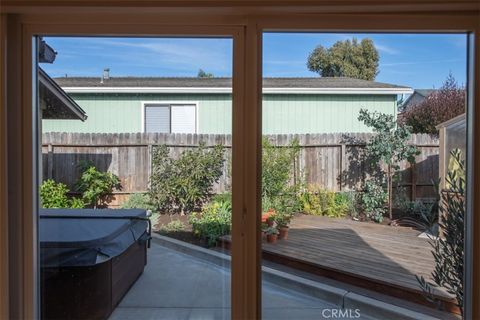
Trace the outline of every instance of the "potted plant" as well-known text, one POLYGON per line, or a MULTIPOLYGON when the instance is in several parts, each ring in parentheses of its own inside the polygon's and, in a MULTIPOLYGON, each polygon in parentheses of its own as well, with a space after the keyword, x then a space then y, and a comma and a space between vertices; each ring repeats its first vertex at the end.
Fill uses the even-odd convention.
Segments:
POLYGON ((288 239, 288 235, 289 225, 292 217, 290 214, 282 213, 283 214, 279 214, 275 215, 275 221, 277 225, 279 231, 279 235, 278 238, 281 239, 288 239))
POLYGON ((272 227, 268 227, 266 231, 267 238, 267 242, 272 244, 276 243, 278 235, 278 230, 276 227, 270 226, 272 227))
POLYGON ((263 213, 262 216, 262 223, 267 223, 269 227, 273 226, 274 218, 275 214, 276 214, 274 210, 273 209, 269 209, 268 211, 263 213))
POLYGON ((292 216, 289 214, 277 214, 275 217, 275 221, 279 230, 279 239, 288 239, 288 234, 289 226, 292 216))

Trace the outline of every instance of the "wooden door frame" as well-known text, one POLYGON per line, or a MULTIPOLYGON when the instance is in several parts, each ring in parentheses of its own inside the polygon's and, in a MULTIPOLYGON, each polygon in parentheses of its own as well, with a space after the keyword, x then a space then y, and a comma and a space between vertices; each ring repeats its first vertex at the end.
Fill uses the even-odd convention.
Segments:
MULTIPOLYGON (((337 6, 328 1, 281 1, 276 5, 265 0, 258 5, 241 6, 233 1, 218 1, 218 6, 186 1, 184 7, 165 1, 123 1, 119 7, 108 0, 97 1, 95 5, 88 1, 69 1, 68 4, 55 1, 14 1, 5 0, 1 18, 2 30, 1 79, 0 95, 3 111, 7 111, 5 118, 0 111, 0 127, 8 125, 8 132, 0 129, 0 178, 7 177, 0 181, 0 210, 8 206, 8 211, 1 211, 0 232, 2 236, 9 232, 9 243, 0 247, 0 284, 10 281, 10 286, 0 286, 0 317, 8 318, 17 315, 22 318, 36 317, 36 295, 35 220, 32 214, 35 203, 31 175, 35 171, 32 127, 31 82, 31 35, 51 32, 112 35, 127 34, 153 26, 163 34, 175 35, 181 33, 192 35, 224 29, 235 30, 238 37, 234 51, 234 93, 242 110, 237 110, 233 131, 233 166, 238 169, 232 180, 236 195, 233 200, 234 214, 233 257, 245 257, 243 261, 235 258, 232 263, 232 306, 232 319, 252 319, 261 317, 260 236, 261 115, 262 53, 262 32, 271 30, 337 32, 355 31, 384 32, 470 32, 469 59, 469 132, 471 133, 469 163, 480 162, 480 148, 473 147, 480 142, 480 112, 474 112, 480 101, 480 9, 476 1, 418 0, 416 4, 406 0, 369 0, 363 5, 344 0, 339 0, 337 6), (91 21, 102 21, 96 24, 91 21)), ((468 223, 471 227, 467 232, 466 269, 466 314, 471 318, 480 318, 480 305, 472 302, 480 300, 480 222, 470 214, 468 223)), ((480 212, 480 169, 470 165, 469 172, 468 205, 470 212, 480 212)))
MULTIPOLYGON (((246 190, 256 190, 255 186, 246 186, 248 175, 243 164, 253 162, 249 158, 256 153, 249 152, 250 146, 246 146, 240 135, 248 124, 251 133, 251 122, 245 123, 245 119, 251 115, 251 106, 244 105, 246 79, 243 68, 245 57, 245 26, 168 25, 164 23, 122 24, 118 19, 109 24, 101 24, 49 23, 48 19, 32 23, 24 23, 12 17, 10 30, 22 30, 21 48, 9 55, 8 66, 13 66, 11 76, 20 69, 22 75, 10 83, 9 89, 14 90, 13 85, 20 89, 21 94, 13 95, 9 110, 11 118, 22 118, 17 126, 10 127, 9 137, 17 139, 15 145, 22 146, 18 154, 12 153, 12 164, 14 156, 21 160, 13 167, 18 168, 17 174, 22 176, 21 182, 11 180, 12 189, 18 187, 17 199, 9 210, 23 213, 10 224, 10 235, 17 237, 9 242, 19 246, 18 255, 11 253, 10 259, 16 265, 23 265, 23 272, 11 272, 10 277, 9 295, 16 297, 10 301, 10 317, 19 318, 35 318, 38 314, 38 270, 38 237, 35 231, 38 224, 36 208, 38 203, 36 192, 37 179, 33 178, 37 176, 38 165, 34 146, 38 144, 38 135, 35 135, 35 114, 32 110, 33 79, 32 57, 34 50, 31 39, 36 35, 52 36, 57 35, 80 36, 84 35, 111 36, 228 37, 233 39, 233 55, 232 59, 233 75, 232 110, 232 162, 233 222, 232 271, 232 313, 240 320, 251 316, 244 315, 242 306, 247 304, 252 305, 261 299, 257 296, 253 297, 245 292, 246 284, 258 283, 260 262, 247 257, 252 251, 255 235, 251 236, 245 229, 245 217, 252 214, 246 204, 251 202, 245 199, 246 190), (24 283, 23 290, 17 290, 15 283, 24 283), (13 104, 21 107, 11 108, 13 104), (18 51, 23 52, 19 57, 18 51)), ((254 184, 259 185, 259 181, 253 180, 254 184)))

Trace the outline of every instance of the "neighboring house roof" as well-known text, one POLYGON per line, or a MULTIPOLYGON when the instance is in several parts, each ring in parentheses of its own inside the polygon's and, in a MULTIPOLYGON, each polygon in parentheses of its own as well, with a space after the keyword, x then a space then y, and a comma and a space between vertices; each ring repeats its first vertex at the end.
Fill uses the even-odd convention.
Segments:
POLYGON ((431 94, 437 90, 435 89, 415 89, 412 95, 409 96, 402 104, 399 108, 402 112, 406 111, 413 106, 420 103, 424 100, 431 94))
POLYGON ((79 119, 83 121, 87 119, 87 116, 85 112, 61 87, 40 68, 39 69, 39 94, 40 100, 43 102, 42 119, 79 119))
MULTIPOLYGON (((231 93, 232 78, 200 78, 160 77, 111 77, 107 79, 96 77, 64 77, 54 79, 65 91, 73 93, 89 92, 108 93, 117 93, 121 92, 128 93, 231 93)), ((288 94, 292 93, 299 94, 406 94, 414 92, 411 88, 403 86, 364 80, 342 77, 328 78, 317 77, 313 78, 263 78, 264 93, 288 94)))

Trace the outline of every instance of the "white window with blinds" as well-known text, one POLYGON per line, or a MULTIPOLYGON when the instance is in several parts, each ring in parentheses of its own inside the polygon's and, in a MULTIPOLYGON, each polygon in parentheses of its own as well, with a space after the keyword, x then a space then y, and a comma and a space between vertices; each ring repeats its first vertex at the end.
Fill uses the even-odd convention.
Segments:
POLYGON ((144 132, 151 133, 197 133, 198 130, 197 125, 197 103, 163 102, 149 102, 147 103, 143 103, 143 121, 142 125, 144 132))

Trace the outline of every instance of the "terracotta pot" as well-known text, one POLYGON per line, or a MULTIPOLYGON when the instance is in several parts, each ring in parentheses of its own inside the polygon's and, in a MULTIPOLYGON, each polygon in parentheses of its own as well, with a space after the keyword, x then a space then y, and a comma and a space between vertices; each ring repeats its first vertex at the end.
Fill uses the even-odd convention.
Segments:
POLYGON ((273 244, 277 242, 277 238, 278 238, 276 234, 271 234, 267 235, 267 241, 268 243, 272 243, 273 244))
POLYGON ((281 239, 287 240, 288 238, 288 233, 289 227, 282 227, 279 229, 279 233, 278 238, 281 239))

